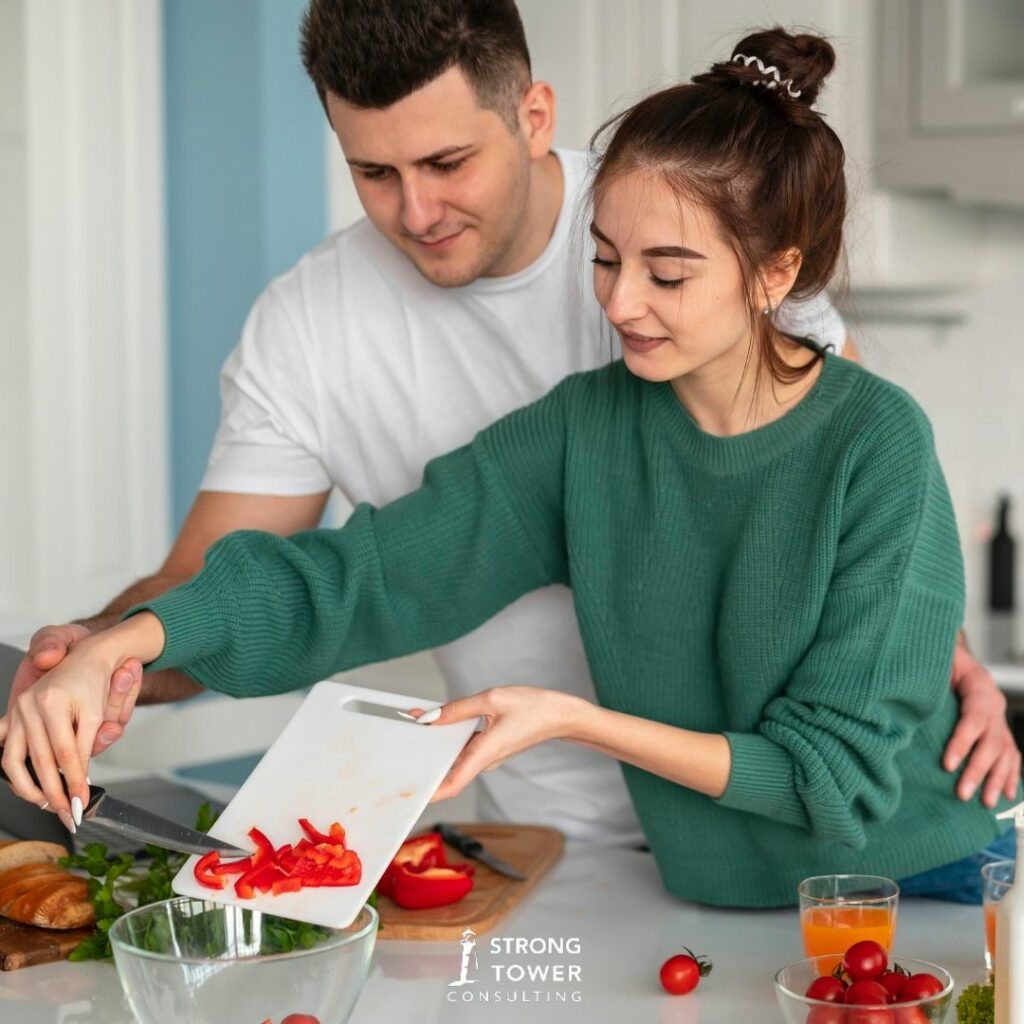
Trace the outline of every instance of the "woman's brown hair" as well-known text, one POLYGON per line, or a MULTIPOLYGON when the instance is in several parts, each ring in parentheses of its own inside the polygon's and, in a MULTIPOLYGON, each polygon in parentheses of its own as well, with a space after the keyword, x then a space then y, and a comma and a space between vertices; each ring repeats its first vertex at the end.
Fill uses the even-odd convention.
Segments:
POLYGON ((749 302, 759 369, 764 366, 776 381, 789 382, 799 379, 815 362, 793 368, 780 354, 774 342, 775 333, 758 300, 762 271, 793 247, 803 256, 791 295, 804 299, 822 290, 832 277, 840 257, 846 206, 843 147, 835 133, 812 106, 835 61, 834 49, 825 39, 809 34, 793 35, 778 27, 745 36, 734 48, 732 57, 686 83, 657 92, 601 126, 590 144, 596 151, 611 131, 592 184, 595 202, 613 179, 635 171, 657 173, 679 194, 706 207, 716 218, 739 261, 749 302))

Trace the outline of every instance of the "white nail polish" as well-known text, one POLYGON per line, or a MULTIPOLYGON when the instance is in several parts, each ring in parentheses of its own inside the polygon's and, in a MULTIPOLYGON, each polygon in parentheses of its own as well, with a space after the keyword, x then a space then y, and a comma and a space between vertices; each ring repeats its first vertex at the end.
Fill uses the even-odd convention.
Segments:
POLYGON ((417 723, 423 725, 427 725, 437 721, 442 712, 442 708, 438 707, 426 712, 417 719, 417 723))
POLYGON ((396 711, 397 715, 402 718, 413 722, 417 721, 416 717, 408 713, 401 711, 396 711))
POLYGON ((63 825, 72 835, 76 834, 76 825, 66 811, 59 811, 58 815, 63 825))
POLYGON ((82 820, 83 806, 81 799, 76 796, 71 799, 71 808, 73 821, 76 826, 81 825, 82 820))

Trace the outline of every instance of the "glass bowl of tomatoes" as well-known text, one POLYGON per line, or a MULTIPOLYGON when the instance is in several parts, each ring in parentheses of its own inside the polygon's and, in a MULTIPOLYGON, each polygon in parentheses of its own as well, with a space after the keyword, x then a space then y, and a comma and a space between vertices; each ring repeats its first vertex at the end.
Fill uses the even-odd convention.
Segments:
POLYGON ((179 897, 141 907, 117 919, 109 933, 119 977, 132 1010, 140 1024, 223 1024, 224 1020, 252 1024, 342 1024, 348 1021, 366 979, 377 934, 378 918, 375 908, 365 905, 349 927, 338 929, 303 924, 253 910, 187 897, 179 897))
POLYGON ((862 942, 850 947, 845 956, 818 956, 797 961, 779 969, 774 980, 777 1001, 787 1024, 943 1024, 952 1002, 954 979, 946 970, 932 963, 900 956, 889 957, 878 943, 862 942))

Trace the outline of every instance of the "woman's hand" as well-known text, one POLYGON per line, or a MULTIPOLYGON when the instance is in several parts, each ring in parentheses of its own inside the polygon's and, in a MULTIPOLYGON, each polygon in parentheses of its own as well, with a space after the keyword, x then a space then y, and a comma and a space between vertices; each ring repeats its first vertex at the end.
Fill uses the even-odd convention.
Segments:
POLYGON ((6 717, 0 721, 0 741, 4 742, 3 769, 16 793, 25 800, 53 809, 72 833, 81 820, 82 809, 90 797, 87 776, 89 759, 105 716, 113 710, 129 715, 141 681, 141 661, 151 661, 161 652, 164 640, 162 623, 151 614, 144 613, 107 630, 79 640, 65 657, 50 671, 16 697, 6 717), (25 761, 29 758, 40 785, 34 784, 25 761), (59 775, 63 774, 67 795, 59 775))
MULTIPOLYGON (((431 712, 431 724, 444 725, 479 717, 484 719, 483 729, 468 741, 446 778, 430 800, 434 802, 456 796, 481 772, 493 770, 507 759, 546 740, 571 737, 577 721, 592 705, 582 699, 558 691, 528 686, 494 687, 470 697, 450 702, 440 708, 438 718, 431 712)), ((417 718, 424 713, 419 709, 412 709, 417 718)))

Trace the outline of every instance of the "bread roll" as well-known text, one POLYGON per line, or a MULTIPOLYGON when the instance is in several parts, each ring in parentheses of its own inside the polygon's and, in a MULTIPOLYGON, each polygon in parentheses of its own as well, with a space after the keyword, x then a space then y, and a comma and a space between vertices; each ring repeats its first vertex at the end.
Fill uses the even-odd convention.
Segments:
POLYGON ((87 880, 79 877, 51 862, 27 863, 0 873, 0 915, 25 924, 56 929, 67 929, 81 927, 94 923, 94 911, 88 896, 87 880))
POLYGON ((19 840, 0 841, 0 872, 26 864, 46 861, 54 863, 61 857, 67 856, 68 851, 59 844, 43 841, 19 840))

